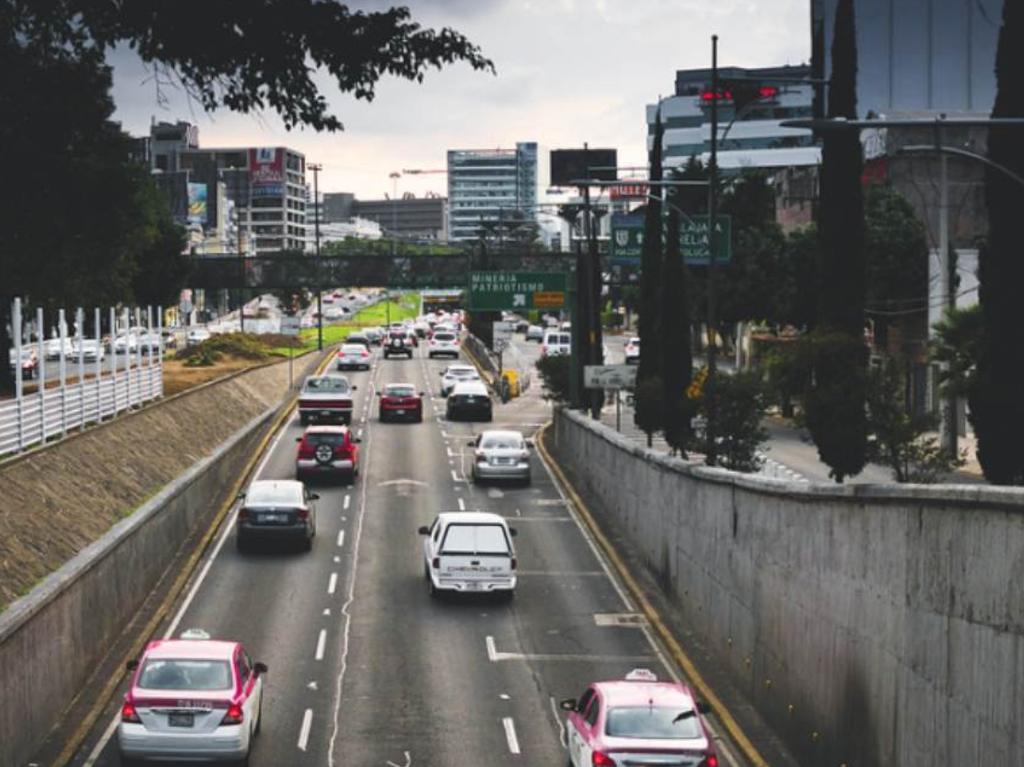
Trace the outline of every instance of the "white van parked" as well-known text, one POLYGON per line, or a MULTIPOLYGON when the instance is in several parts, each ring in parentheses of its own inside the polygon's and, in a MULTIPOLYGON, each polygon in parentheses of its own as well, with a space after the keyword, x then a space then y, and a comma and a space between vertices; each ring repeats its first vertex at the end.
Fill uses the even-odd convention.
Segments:
POLYGON ((557 330, 547 330, 544 335, 541 348, 541 356, 568 355, 571 353, 571 333, 557 330))
POLYGON ((435 597, 444 592, 467 593, 492 593, 511 599, 517 582, 516 574, 517 562, 512 539, 517 534, 500 515, 484 512, 445 512, 438 515, 432 525, 419 527, 419 533, 424 536, 424 573, 430 594, 435 597))

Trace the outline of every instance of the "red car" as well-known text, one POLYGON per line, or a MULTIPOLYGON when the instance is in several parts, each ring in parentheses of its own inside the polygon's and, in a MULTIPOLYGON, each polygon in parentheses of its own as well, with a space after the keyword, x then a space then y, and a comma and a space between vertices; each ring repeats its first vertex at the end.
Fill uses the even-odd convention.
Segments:
POLYGON ((359 472, 357 438, 353 437, 347 426, 325 425, 315 425, 307 428, 301 438, 297 438, 298 448, 296 459, 296 479, 302 480, 322 476, 342 476, 351 484, 359 472))
POLYGON ((567 724, 567 740, 571 767, 621 767, 644 764, 669 764, 690 767, 719 767, 711 733, 702 717, 709 711, 707 705, 697 701, 686 685, 674 682, 659 682, 654 674, 646 669, 635 669, 621 680, 592 683, 579 699, 562 700, 561 707, 569 712, 567 724))
POLYGON ((379 418, 381 422, 399 419, 407 419, 416 422, 423 422, 423 392, 418 392, 413 384, 403 383, 392 383, 385 386, 383 391, 379 393, 379 418))

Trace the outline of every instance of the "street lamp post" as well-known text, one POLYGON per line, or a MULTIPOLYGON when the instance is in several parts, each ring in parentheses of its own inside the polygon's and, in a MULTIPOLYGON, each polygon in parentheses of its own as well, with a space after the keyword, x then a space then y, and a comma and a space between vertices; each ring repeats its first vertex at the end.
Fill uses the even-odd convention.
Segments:
POLYGON ((707 399, 706 450, 705 463, 710 466, 716 465, 717 461, 717 395, 716 391, 718 334, 717 329, 716 265, 717 245, 717 202, 718 168, 717 164, 718 128, 718 104, 719 84, 717 59, 718 35, 712 35, 712 84, 708 206, 708 221, 709 225, 707 291, 708 349, 707 353, 708 373, 705 385, 710 395, 707 399))
POLYGON ((318 174, 322 167, 320 163, 312 163, 307 166, 313 172, 314 180, 315 250, 316 266, 316 294, 318 338, 318 350, 323 351, 323 329, 322 300, 320 237, 319 221, 320 217, 320 209, 318 191, 318 174))

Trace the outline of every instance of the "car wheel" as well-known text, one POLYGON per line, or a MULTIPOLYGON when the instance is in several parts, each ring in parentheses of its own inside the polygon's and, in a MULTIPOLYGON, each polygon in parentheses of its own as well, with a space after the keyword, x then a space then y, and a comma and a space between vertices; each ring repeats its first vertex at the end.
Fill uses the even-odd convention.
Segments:
POLYGON ((262 694, 258 708, 257 714, 257 718, 253 733, 255 735, 259 735, 261 731, 262 721, 262 694))
POLYGON ((423 419, 423 415, 421 410, 417 415, 414 420, 414 422, 418 423, 422 423, 423 419))
POLYGON ((236 537, 236 547, 237 551, 241 553, 245 553, 248 549, 248 542, 241 533, 238 533, 236 537))
POLYGON ((251 762, 250 758, 251 754, 251 746, 250 749, 242 759, 238 763, 239 767, 250 767, 251 762))
POLYGON ((512 588, 504 591, 500 593, 500 601, 504 603, 509 603, 514 600, 515 592, 512 588))
POLYGON ((493 420, 493 413, 489 411, 486 415, 484 420, 487 422, 492 422, 493 420))
POLYGON ((530 486, 532 483, 532 478, 531 474, 527 474, 525 478, 522 481, 523 486, 530 486))
POLYGON ((143 762, 141 760, 124 756, 120 756, 119 760, 121 767, 142 767, 143 762))
POLYGON ((300 414, 300 423, 304 426, 308 424, 309 420, 307 416, 303 414, 300 414))
POLYGON ((302 549, 304 552, 308 552, 312 551, 314 539, 312 535, 305 537, 302 543, 302 549))

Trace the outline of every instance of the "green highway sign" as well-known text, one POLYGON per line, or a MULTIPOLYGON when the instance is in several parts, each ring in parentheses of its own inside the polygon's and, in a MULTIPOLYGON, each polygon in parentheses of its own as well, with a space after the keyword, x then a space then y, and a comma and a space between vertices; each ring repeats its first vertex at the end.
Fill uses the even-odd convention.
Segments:
POLYGON ((468 309, 472 311, 526 310, 537 309, 562 309, 567 307, 566 274, 557 272, 515 272, 485 271, 469 273, 468 309))
MULTIPOLYGON (((612 245, 611 263, 615 265, 628 265, 639 264, 642 256, 644 229, 644 216, 637 214, 617 214, 613 216, 611 241, 612 245)), ((685 263, 694 266, 703 266, 709 263, 710 225, 708 215, 698 214, 682 219, 680 223, 680 247, 685 263)), ((732 253, 731 216, 719 215, 716 221, 717 239, 716 264, 731 262, 732 253)))

